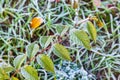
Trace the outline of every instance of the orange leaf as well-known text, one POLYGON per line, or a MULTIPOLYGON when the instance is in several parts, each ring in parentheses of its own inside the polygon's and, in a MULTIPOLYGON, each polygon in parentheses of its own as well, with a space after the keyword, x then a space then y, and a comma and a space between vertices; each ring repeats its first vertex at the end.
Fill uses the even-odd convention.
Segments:
POLYGON ((31 20, 30 25, 32 29, 34 29, 38 27, 43 23, 43 19, 39 17, 35 17, 31 20))

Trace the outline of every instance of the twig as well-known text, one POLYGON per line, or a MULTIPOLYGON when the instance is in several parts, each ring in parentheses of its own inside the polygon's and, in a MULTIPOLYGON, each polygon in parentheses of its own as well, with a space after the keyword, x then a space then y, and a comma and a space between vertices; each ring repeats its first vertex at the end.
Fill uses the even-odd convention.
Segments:
POLYGON ((78 25, 85 22, 89 20, 89 18, 87 18, 78 22, 78 25))

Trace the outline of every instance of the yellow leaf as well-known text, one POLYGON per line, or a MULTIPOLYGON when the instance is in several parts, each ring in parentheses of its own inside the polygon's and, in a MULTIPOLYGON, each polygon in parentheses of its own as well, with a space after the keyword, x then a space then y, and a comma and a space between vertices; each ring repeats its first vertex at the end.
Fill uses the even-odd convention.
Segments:
POLYGON ((78 4, 79 6, 78 1, 79 0, 75 0, 71 2, 71 4, 74 9, 78 8, 78 4))
POLYGON ((91 23, 93 22, 88 21, 87 24, 87 28, 89 33, 91 37, 94 41, 96 44, 97 32, 95 26, 91 23))
POLYGON ((71 61, 70 54, 67 48, 64 46, 58 43, 56 43, 55 45, 54 43, 53 50, 54 54, 58 56, 59 57, 60 57, 65 60, 71 61))
POLYGON ((43 23, 43 19, 39 17, 35 17, 31 20, 30 25, 30 26, 33 30, 34 29, 38 27, 43 23))
POLYGON ((41 55, 37 56, 37 60, 38 64, 39 64, 45 69, 50 72, 55 73, 54 66, 53 62, 50 57, 44 54, 39 54, 41 55))
POLYGON ((103 22, 100 20, 99 19, 96 23, 99 28, 104 26, 103 22))
POLYGON ((12 77, 12 79, 10 80, 20 80, 16 77, 12 77))
POLYGON ((90 15, 89 20, 92 21, 98 21, 98 18, 96 16, 92 16, 92 18, 90 15))

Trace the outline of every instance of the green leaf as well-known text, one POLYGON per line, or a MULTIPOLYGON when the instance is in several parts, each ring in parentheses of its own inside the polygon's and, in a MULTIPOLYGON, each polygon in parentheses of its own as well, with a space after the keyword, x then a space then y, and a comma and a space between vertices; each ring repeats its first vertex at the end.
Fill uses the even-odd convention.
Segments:
POLYGON ((58 34, 62 36, 68 31, 69 27, 65 25, 57 25, 56 30, 58 34))
POLYGON ((34 57, 37 53, 39 50, 39 45, 37 44, 31 43, 33 44, 28 45, 27 48, 27 55, 30 59, 34 57))
POLYGON ((51 36, 41 36, 40 39, 40 45, 44 48, 45 48, 49 45, 52 40, 53 37, 51 36))
POLYGON ((9 77, 5 71, 3 70, 5 69, 0 68, 0 80, 4 80, 9 79, 9 77))
POLYGON ((92 23, 93 22, 88 21, 87 24, 87 28, 89 33, 91 37, 94 41, 96 44, 97 33, 96 29, 92 23))
POLYGON ((38 64, 39 64, 45 69, 50 72, 55 73, 54 69, 54 65, 52 61, 48 56, 44 54, 39 54, 41 55, 37 56, 37 60, 38 64))
POLYGON ((62 45, 58 43, 57 43, 53 45, 53 49, 54 55, 55 53, 58 57, 62 57, 61 58, 66 60, 71 61, 70 55, 67 49, 62 45))
POLYGON ((12 77, 11 80, 20 80, 16 77, 12 77))
POLYGON ((24 54, 20 55, 19 55, 14 59, 13 63, 15 67, 15 68, 19 69, 26 58, 26 55, 24 54))
POLYGON ((1 68, 7 73, 8 73, 14 70, 14 69, 11 65, 6 63, 7 62, 1 62, 0 64, 0 68, 1 68))
POLYGON ((23 75, 24 76, 26 80, 38 80, 38 74, 36 70, 37 69, 35 69, 32 67, 28 65, 27 65, 25 66, 21 69, 22 76, 23 75))
POLYGON ((82 43, 86 49, 87 48, 89 51, 91 49, 90 42, 89 38, 86 32, 82 30, 74 29, 69 32, 71 32, 71 36, 73 36, 75 37, 71 40, 76 43, 76 38, 77 40, 77 41, 82 42, 82 43))

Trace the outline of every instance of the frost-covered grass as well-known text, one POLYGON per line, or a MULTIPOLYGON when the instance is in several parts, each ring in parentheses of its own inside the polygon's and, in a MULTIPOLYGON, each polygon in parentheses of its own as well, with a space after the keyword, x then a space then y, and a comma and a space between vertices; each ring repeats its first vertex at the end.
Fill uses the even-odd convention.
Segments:
MULTIPOLYGON (((83 20, 87 18, 90 15, 98 16, 102 21, 105 25, 101 28, 100 28, 96 26, 97 30, 97 35, 98 33, 96 44, 91 41, 92 49, 90 51, 86 49, 82 46, 75 46, 68 42, 68 36, 64 36, 65 40, 62 44, 66 46, 69 50, 71 55, 71 57, 73 60, 72 62, 61 60, 61 59, 57 57, 57 58, 52 55, 52 52, 50 55, 55 65, 56 72, 56 76, 57 80, 119 80, 120 78, 120 1, 118 0, 106 0, 102 1, 102 5, 100 9, 96 9, 92 6, 90 6, 91 2, 84 2, 88 0, 81 0, 79 4, 78 19, 79 20, 83 20), (106 6, 108 5, 112 5, 112 7, 108 8, 106 6)), ((41 36, 45 36, 56 35, 56 27, 60 25, 66 25, 70 27, 75 27, 74 24, 76 12, 76 10, 69 6, 71 5, 67 3, 66 4, 65 0, 61 0, 61 2, 57 3, 52 2, 52 3, 47 0, 0 0, 0 61, 4 61, 9 64, 13 66, 13 59, 18 55, 25 53, 25 49, 28 44, 34 42, 40 44, 39 40, 41 36), (30 22, 32 18, 37 16, 40 17, 44 18, 44 24, 39 27, 39 28, 35 29, 33 34, 30 26, 30 22)), ((32 66, 37 69, 41 78, 45 80, 53 80, 54 76, 50 73, 39 67, 40 66, 36 63, 31 63, 32 66)), ((77 28, 82 29, 85 27, 81 24, 77 26, 77 28)), ((20 80, 24 78, 20 74, 20 80)), ((51 52, 50 49, 49 51, 45 51, 45 53, 51 52)), ((9 74, 11 75, 14 73, 12 72, 9 74)))

